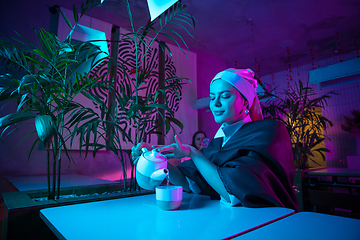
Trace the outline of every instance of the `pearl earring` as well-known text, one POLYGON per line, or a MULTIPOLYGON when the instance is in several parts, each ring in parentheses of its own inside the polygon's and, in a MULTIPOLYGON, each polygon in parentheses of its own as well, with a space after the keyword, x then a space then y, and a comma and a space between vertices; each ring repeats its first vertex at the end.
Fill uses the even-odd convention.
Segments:
POLYGON ((249 110, 247 109, 245 109, 244 113, 247 114, 249 113, 249 110))

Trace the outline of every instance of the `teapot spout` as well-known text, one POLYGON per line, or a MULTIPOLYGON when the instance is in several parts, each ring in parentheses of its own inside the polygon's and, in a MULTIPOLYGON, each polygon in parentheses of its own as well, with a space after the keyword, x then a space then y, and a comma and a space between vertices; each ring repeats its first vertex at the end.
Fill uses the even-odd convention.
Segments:
POLYGON ((164 169, 160 169, 154 172, 150 177, 150 184, 152 184, 158 186, 162 183, 162 182, 169 174, 169 172, 167 168, 162 168, 164 169))

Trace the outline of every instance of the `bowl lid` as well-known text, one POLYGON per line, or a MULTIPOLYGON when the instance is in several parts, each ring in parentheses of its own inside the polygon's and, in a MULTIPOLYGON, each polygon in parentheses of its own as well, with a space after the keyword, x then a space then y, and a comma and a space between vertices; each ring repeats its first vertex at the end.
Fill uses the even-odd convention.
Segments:
POLYGON ((155 162, 163 162, 167 160, 165 156, 159 152, 154 149, 154 150, 151 151, 147 151, 143 153, 144 158, 150 161, 155 162))

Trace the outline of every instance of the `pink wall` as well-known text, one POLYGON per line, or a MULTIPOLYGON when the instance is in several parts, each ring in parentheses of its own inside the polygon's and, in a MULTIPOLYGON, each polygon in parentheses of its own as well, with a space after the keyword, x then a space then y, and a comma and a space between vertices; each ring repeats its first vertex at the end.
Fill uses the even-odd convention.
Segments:
MULTIPOLYGON (((198 99, 208 97, 210 89, 209 87, 210 83, 213 78, 217 73, 226 69, 230 67, 219 59, 213 56, 208 55, 202 52, 197 52, 197 67, 198 65, 197 76, 198 88, 197 95, 198 99)), ((206 133, 208 138, 212 139, 216 133, 220 125, 215 122, 212 114, 208 108, 203 108, 198 110, 198 128, 206 133)))
MULTIPOLYGON (((13 176, 44 175, 47 173, 47 164, 46 159, 47 155, 45 150, 36 145, 29 159, 28 158, 29 153, 32 146, 37 137, 36 133, 30 136, 20 143, 26 136, 35 130, 34 120, 30 120, 27 122, 18 126, 18 129, 14 131, 0 142, 0 177, 13 176)), ((95 158, 92 155, 91 150, 85 160, 85 152, 83 152, 81 156, 78 151, 71 150, 70 152, 75 163, 69 161, 63 150, 62 155, 62 165, 61 174, 77 174, 95 177, 113 181, 123 179, 121 163, 119 159, 113 152, 104 150, 98 152, 95 158)), ((6 115, 14 106, 7 106, 1 110, 0 116, 6 115)), ((128 156, 124 155, 127 163, 125 168, 129 169, 130 165, 128 156)), ((52 171, 52 163, 51 165, 51 173, 52 171)))

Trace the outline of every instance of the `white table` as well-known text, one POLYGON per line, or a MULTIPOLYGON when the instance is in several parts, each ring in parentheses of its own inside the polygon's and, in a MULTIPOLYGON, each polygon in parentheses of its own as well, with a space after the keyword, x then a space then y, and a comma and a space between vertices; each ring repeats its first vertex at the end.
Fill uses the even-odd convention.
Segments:
POLYGON ((245 240, 247 239, 252 240, 256 239, 277 240, 289 240, 287 239, 296 240, 343 240, 356 240, 360 239, 360 220, 312 212, 300 212, 255 230, 247 233, 236 238, 238 240, 245 240))
POLYGON ((231 207, 223 204, 216 200, 211 200, 206 196, 183 193, 183 202, 179 210, 171 211, 165 211, 158 208, 156 204, 155 194, 112 200, 58 207, 43 209, 40 212, 40 216, 59 239, 168 239, 221 239, 241 234, 261 226, 293 214, 295 212, 291 209, 281 208, 276 207, 264 208, 231 207))

